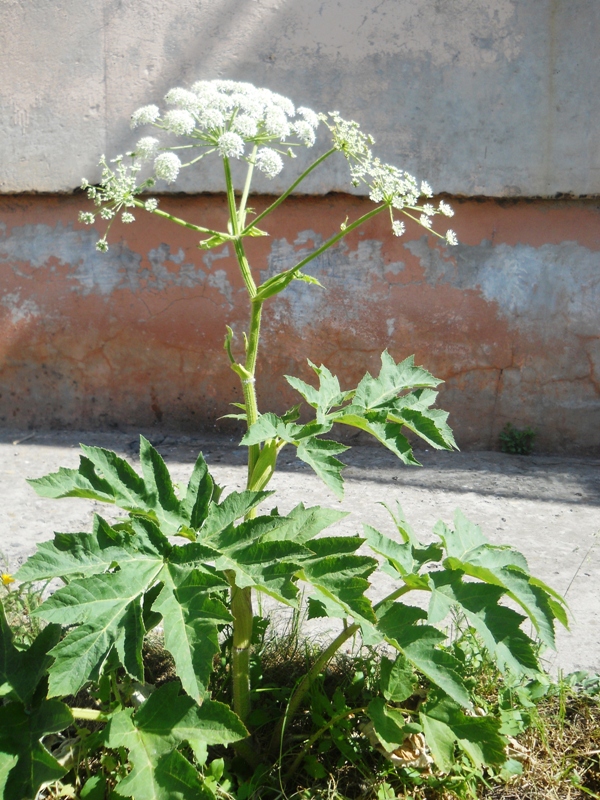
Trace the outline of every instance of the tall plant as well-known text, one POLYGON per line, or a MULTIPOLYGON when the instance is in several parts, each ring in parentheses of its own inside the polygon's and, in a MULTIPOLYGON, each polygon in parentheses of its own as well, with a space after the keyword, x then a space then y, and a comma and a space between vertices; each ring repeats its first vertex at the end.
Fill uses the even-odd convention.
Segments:
MULTIPOLYGON (((446 636, 435 627, 457 606, 501 669, 532 677, 539 669, 535 646, 520 626, 527 616, 542 642, 554 645, 554 619, 566 622, 562 598, 529 573, 524 557, 513 549, 489 545, 477 527, 458 512, 453 526, 436 525, 437 544, 421 545, 397 508, 392 514, 398 536, 389 538, 367 525, 362 536, 321 535, 345 514, 301 503, 288 514, 260 512, 280 452, 288 444, 340 498, 343 492, 341 453, 349 448, 327 436, 335 425, 347 425, 370 434, 406 464, 418 464, 405 431, 410 431, 434 448, 451 449, 456 446, 444 412, 433 407, 439 381, 410 357, 398 363, 385 351, 377 378, 367 373, 355 388, 344 389, 326 366, 312 364, 318 385, 285 376, 311 410, 309 422, 300 422, 299 405, 280 416, 257 408, 256 377, 263 307, 294 280, 317 283, 303 268, 377 214, 389 214, 393 235, 402 236, 405 216, 453 246, 457 239, 450 229, 442 236, 433 230, 432 218, 454 214, 444 200, 434 206, 430 185, 372 156, 373 139, 335 112, 320 115, 268 90, 230 81, 199 81, 190 90, 175 88, 165 96, 170 111, 147 105, 132 114, 132 126, 153 125, 163 137, 143 136, 129 155, 103 163, 100 185, 83 184, 97 211, 80 213, 80 220, 91 225, 100 219, 130 223, 139 209, 202 234, 201 249, 232 243, 249 300, 249 319, 241 359, 234 354, 232 329, 227 328, 225 348, 231 367, 240 380, 244 401, 237 416, 248 426, 241 443, 249 448, 246 491, 222 494, 200 454, 186 489, 177 490, 159 453, 141 437, 141 476, 111 451, 84 445, 80 465, 30 482, 39 495, 54 497, 79 496, 117 505, 127 513, 126 519, 112 526, 97 515, 92 533, 56 534, 54 542, 41 545, 17 574, 21 582, 59 578, 65 583, 35 613, 50 624, 26 653, 15 650, 6 625, 3 676, 15 713, 30 714, 25 740, 5 731, 0 766, 6 797, 33 797, 41 784, 66 771, 42 746, 46 733, 66 727, 75 718, 106 722, 101 745, 128 755, 122 770, 101 778, 116 797, 175 798, 180 789, 210 793, 217 779, 206 764, 209 746, 234 742, 238 753, 264 776, 287 748, 286 731, 320 673, 350 637, 391 648, 397 655, 382 662, 380 690, 360 712, 370 720, 370 736, 388 756, 412 736, 423 735, 437 766, 449 770, 460 749, 476 765, 506 761, 499 721, 470 715, 473 699, 458 662, 445 646, 446 636), (345 221, 327 241, 292 267, 259 284, 246 255, 245 239, 268 234, 260 226, 323 162, 340 154, 348 161, 352 185, 366 185, 375 207, 355 220, 345 221), (344 625, 295 686, 278 718, 273 718, 270 744, 252 734, 251 648, 254 636, 253 593, 262 593, 287 606, 298 607, 300 585, 309 591, 309 616, 341 619, 344 625), (181 171, 212 155, 222 161, 229 214, 220 231, 172 216, 145 194, 159 180, 173 182, 181 171), (147 631, 162 623, 165 646, 172 655, 182 691, 172 684, 157 690, 133 713, 118 681, 144 682, 142 647, 147 631), (259 215, 247 206, 255 171, 275 178, 298 147, 314 145, 320 125, 332 144, 259 215), (224 631, 230 628, 231 709, 211 698, 217 654, 224 648, 224 631), (53 698, 75 695, 91 683, 106 692, 102 711, 72 708, 53 698), (373 573, 381 569, 398 582, 392 593, 374 605, 366 595, 373 573), (247 163, 242 193, 235 193, 231 160, 247 163), (429 594, 428 612, 399 599, 414 591, 429 594), (42 749, 46 771, 31 771, 32 748, 42 749), (425 698, 411 704, 420 680, 429 685, 425 698), (145 160, 153 161, 153 176, 139 180, 145 160), (41 719, 30 717, 35 697, 44 711, 41 719), (356 552, 366 542, 375 557, 356 552), (29 667, 35 647, 44 657, 29 667), (524 614, 501 603, 508 596, 524 614), (23 664, 31 674, 22 692, 23 664)), ((298 769, 315 739, 308 738, 288 756, 288 774, 298 769)), ((108 250, 107 229, 96 248, 108 250)))

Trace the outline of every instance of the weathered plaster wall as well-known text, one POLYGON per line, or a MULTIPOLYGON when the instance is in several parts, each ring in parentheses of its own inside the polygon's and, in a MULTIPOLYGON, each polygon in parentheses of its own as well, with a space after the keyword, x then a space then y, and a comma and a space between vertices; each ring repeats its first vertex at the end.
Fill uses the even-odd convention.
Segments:
MULTIPOLYGON (((299 282, 270 304, 264 329, 264 360, 258 383, 262 406, 282 411, 297 401, 281 373, 311 377, 304 358, 328 365, 348 388, 367 370, 377 370, 379 354, 386 346, 397 359, 412 353, 445 382, 439 405, 450 410, 460 446, 494 447, 504 422, 537 427, 543 448, 593 450, 600 446, 600 205, 590 201, 458 201, 456 228, 462 244, 456 248, 440 247, 415 226, 404 240, 389 236, 389 223, 379 217, 316 262, 311 270, 327 288, 323 290, 299 282)), ((5 288, 0 303, 0 425, 137 426, 199 427, 228 412, 227 401, 240 399, 236 376, 229 370, 222 346, 226 321, 240 334, 246 322, 245 292, 228 246, 207 253, 197 249, 195 235, 153 218, 115 229, 111 250, 104 256, 93 249, 98 233, 75 223, 80 198, 9 197, 0 201, 0 282, 5 288)), ((272 238, 249 240, 250 258, 261 278, 290 265, 329 235, 348 214, 354 219, 369 203, 344 194, 318 198, 295 198, 273 221, 272 238)), ((163 198, 163 204, 173 213, 219 227, 226 212, 221 197, 163 198)))
MULTIPOLYGON (((66 192, 79 185, 82 176, 93 177, 100 152, 110 156, 132 147, 135 137, 128 128, 128 117, 136 107, 159 100, 169 88, 204 78, 224 77, 251 81, 290 96, 295 102, 325 111, 334 108, 362 123, 377 139, 381 156, 431 181, 437 191, 462 195, 511 196, 596 195, 600 193, 599 95, 596 84, 600 66, 600 2, 592 0, 272 0, 67 0, 0 0, 0 192, 66 192)), ((348 190, 345 166, 331 162, 307 190, 322 193, 348 190)), ((186 176, 176 189, 192 192, 221 190, 221 174, 207 163, 207 168, 186 176)), ((263 185, 263 191, 278 190, 279 182, 263 185)))

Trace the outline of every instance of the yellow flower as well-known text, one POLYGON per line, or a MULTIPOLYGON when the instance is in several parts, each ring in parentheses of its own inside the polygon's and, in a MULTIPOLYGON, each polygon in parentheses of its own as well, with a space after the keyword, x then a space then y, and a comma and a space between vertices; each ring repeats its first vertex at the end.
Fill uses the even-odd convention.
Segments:
POLYGON ((16 581, 15 580, 10 574, 6 573, 2 573, 0 578, 4 586, 8 586, 12 583, 16 581))

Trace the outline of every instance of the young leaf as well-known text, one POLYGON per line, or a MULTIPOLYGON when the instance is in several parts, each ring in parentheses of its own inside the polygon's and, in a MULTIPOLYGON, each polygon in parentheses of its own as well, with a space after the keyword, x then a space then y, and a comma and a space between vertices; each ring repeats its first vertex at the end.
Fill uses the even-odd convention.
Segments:
POLYGON ((341 391, 338 378, 334 375, 322 364, 319 368, 309 360, 309 364, 319 378, 319 389, 315 388, 301 380, 292 376, 285 376, 288 383, 314 408, 318 411, 317 420, 327 415, 332 407, 339 406, 344 403, 349 393, 341 391))
POLYGON ((346 465, 334 456, 349 449, 348 447, 331 440, 324 440, 314 437, 300 442, 297 449, 298 458, 308 464, 323 481, 336 495, 339 499, 343 499, 343 480, 341 474, 346 465))

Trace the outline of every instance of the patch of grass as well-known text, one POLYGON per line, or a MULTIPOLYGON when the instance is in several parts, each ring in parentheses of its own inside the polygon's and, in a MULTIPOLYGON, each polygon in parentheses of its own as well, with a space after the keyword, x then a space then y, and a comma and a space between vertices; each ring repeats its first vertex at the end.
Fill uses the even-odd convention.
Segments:
POLYGON ((511 423, 507 423, 503 429, 499 436, 501 451, 506 453, 522 455, 530 455, 533 449, 534 441, 538 433, 529 426, 523 429, 516 428, 511 423))

